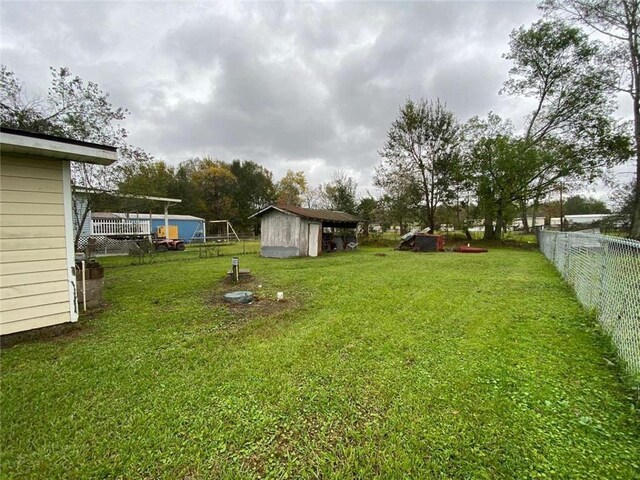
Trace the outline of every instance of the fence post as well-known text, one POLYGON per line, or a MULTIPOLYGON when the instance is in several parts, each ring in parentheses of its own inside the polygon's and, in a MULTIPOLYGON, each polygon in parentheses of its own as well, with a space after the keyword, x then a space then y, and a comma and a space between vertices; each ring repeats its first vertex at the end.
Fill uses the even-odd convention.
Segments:
MULTIPOLYGON (((607 286, 607 269, 608 247, 608 242, 604 242, 603 249, 603 253, 601 257, 600 268, 599 296, 598 303, 598 307, 599 317, 601 317, 600 313, 604 310, 604 299, 606 298, 607 286)), ((599 322, 602 318, 598 318, 599 322)))
POLYGON ((571 237, 566 233, 562 233, 565 237, 565 250, 564 269, 565 273, 564 277, 571 286, 573 286, 573 284, 571 276, 571 272, 570 268, 572 263, 570 259, 572 248, 572 244, 571 237))

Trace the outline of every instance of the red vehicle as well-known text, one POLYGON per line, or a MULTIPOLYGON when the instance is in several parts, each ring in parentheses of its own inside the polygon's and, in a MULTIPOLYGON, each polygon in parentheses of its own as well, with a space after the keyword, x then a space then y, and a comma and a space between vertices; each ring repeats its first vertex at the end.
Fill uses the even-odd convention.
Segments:
POLYGON ((159 252, 174 251, 185 251, 185 245, 182 240, 177 240, 162 238, 155 238, 153 242, 155 249, 155 251, 159 252))

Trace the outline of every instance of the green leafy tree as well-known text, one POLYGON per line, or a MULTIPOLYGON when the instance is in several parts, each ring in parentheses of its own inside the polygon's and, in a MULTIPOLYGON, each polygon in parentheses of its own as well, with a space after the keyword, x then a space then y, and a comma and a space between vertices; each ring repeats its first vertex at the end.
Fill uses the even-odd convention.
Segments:
MULTIPOLYGON (((209 219, 228 219, 239 229, 249 230, 253 224, 248 218, 252 213, 273 201, 275 193, 271 172, 254 162, 235 160, 230 164, 206 157, 193 159, 183 162, 174 168, 163 162, 152 162, 128 167, 124 171, 124 177, 120 184, 120 193, 128 194, 158 196, 183 199, 181 203, 174 206, 172 212, 177 213, 199 215, 209 219)), ((158 211, 159 205, 150 205, 149 210, 158 211)))
POLYGON ((300 171, 295 172, 291 170, 288 170, 284 177, 281 178, 276 187, 276 194, 277 202, 284 205, 301 206, 309 188, 304 172, 300 171))
MULTIPOLYGON (((108 197, 110 202, 95 202, 93 207, 97 212, 102 210, 149 213, 164 213, 164 204, 160 202, 138 198, 140 196, 146 196, 170 198, 182 198, 177 191, 175 172, 174 168, 161 161, 151 161, 143 163, 126 165, 122 170, 122 176, 117 189, 119 195, 108 197)), ((183 202, 171 206, 172 213, 183 213, 183 202)))
POLYGON ((599 133, 603 122, 608 120, 616 106, 607 93, 611 74, 609 70, 598 62, 598 45, 578 29, 557 21, 538 21, 528 28, 522 27, 511 32, 510 51, 503 56, 514 63, 509 77, 502 91, 511 95, 529 97, 535 99, 536 105, 528 120, 524 137, 535 144, 553 134, 562 136, 599 133))
POLYGON ((521 142, 511 137, 502 135, 491 137, 485 137, 479 138, 474 146, 470 156, 470 169, 473 175, 478 206, 484 217, 484 239, 499 239, 507 223, 513 216, 516 209, 515 202, 522 189, 521 160, 523 156, 523 146, 521 142))
POLYGON ((600 174, 603 167, 626 161, 630 154, 629 140, 622 127, 615 122, 611 115, 615 108, 615 103, 609 94, 612 75, 610 69, 599 61, 600 47, 577 28, 556 20, 535 22, 530 28, 521 27, 511 33, 510 52, 504 56, 515 63, 502 91, 513 95, 531 97, 536 101, 536 106, 527 119, 523 153, 536 163, 533 169, 527 168, 529 179, 519 197, 518 203, 525 226, 528 201, 533 200, 534 212, 541 198, 557 187, 558 182, 566 176, 591 180, 600 174), (529 148, 537 151, 536 155, 529 155, 529 148))
POLYGON ((252 161, 248 161, 234 160, 228 167, 237 180, 232 193, 236 215, 233 219, 233 223, 240 229, 247 230, 253 226, 253 220, 248 219, 252 214, 275 201, 275 186, 273 180, 272 173, 264 167, 252 161))
MULTIPOLYGON (((172 213, 196 215, 200 201, 199 193, 192 181, 190 176, 183 164, 173 167, 162 161, 153 161, 129 166, 123 169, 123 175, 118 187, 119 193, 126 195, 142 195, 181 199, 181 203, 172 206, 172 213)), ((132 203, 137 203, 136 208, 142 208, 153 213, 160 213, 164 211, 162 205, 156 202, 148 202, 144 205, 139 201, 128 200, 126 208, 132 208, 132 203)))
POLYGON ((635 200, 637 194, 638 186, 635 180, 621 185, 616 190, 612 196, 612 199, 614 207, 615 219, 627 227, 630 227, 632 217, 634 212, 635 200))
POLYGON ((565 215, 596 214, 608 214, 612 212, 607 206, 604 201, 593 198, 585 197, 579 195, 575 195, 568 198, 564 203, 563 210, 565 215))
POLYGON ((181 162, 178 166, 174 168, 174 176, 169 193, 169 198, 178 198, 182 200, 181 203, 172 207, 175 213, 190 215, 199 215, 202 213, 200 210, 203 203, 202 197, 202 193, 193 183, 192 175, 194 171, 194 167, 191 161, 181 162))
POLYGON ((467 162, 465 166, 467 179, 472 186, 478 201, 478 209, 484 217, 485 239, 500 238, 502 231, 512 218, 515 211, 521 211, 522 203, 528 198, 534 197, 533 217, 539 207, 539 199, 553 192, 561 179, 584 179, 592 176, 603 165, 592 158, 585 158, 584 149, 551 136, 534 144, 526 138, 514 136, 511 124, 503 121, 496 114, 490 114, 485 121, 475 117, 468 122, 466 128, 469 139, 467 162))
POLYGON ((324 187, 324 193, 329 209, 334 210, 341 211, 352 214, 356 214, 357 204, 356 192, 357 190, 357 184, 355 180, 347 175, 344 171, 338 171, 333 173, 331 180, 324 187))
POLYGON ((385 229, 392 225, 398 225, 402 234, 406 233, 408 225, 421 220, 424 224, 424 216, 420 207, 422 193, 413 176, 389 164, 382 162, 375 167, 374 185, 381 189, 383 194, 379 200, 377 207, 378 215, 385 229))
MULTIPOLYGON (((609 66, 614 75, 609 84, 613 91, 627 95, 631 100, 633 119, 633 130, 636 166, 636 183, 640 183, 640 42, 639 38, 640 24, 640 3, 636 0, 544 0, 540 6, 549 16, 587 29, 588 34, 594 31, 607 40, 606 50, 599 60, 604 64, 609 66)), ((640 240, 640 193, 636 188, 631 217, 631 237, 640 240)))
POLYGON ((390 179, 401 179, 404 184, 411 183, 411 192, 420 191, 420 201, 406 207, 417 209, 421 206, 424 213, 425 223, 435 230, 436 226, 436 212, 437 206, 450 200, 455 189, 455 181, 459 167, 462 141, 462 130, 456 118, 439 99, 431 102, 422 99, 416 103, 410 99, 401 107, 398 117, 392 124, 387 134, 387 140, 380 153, 383 165, 378 172, 378 178, 386 185, 389 181, 381 179, 380 175, 385 175, 390 179))
POLYGON ((372 222, 376 220, 376 213, 378 206, 378 201, 371 196, 367 196, 360 199, 357 206, 356 210, 356 214, 367 221, 372 222))
POLYGON ((123 178, 119 184, 119 191, 124 194, 137 195, 143 195, 163 197, 171 197, 175 182, 175 172, 174 168, 161 161, 129 165, 123 168, 123 178))
POLYGON ((229 220, 237 217, 237 212, 234 200, 233 193, 237 187, 237 178, 232 172, 228 164, 210 157, 190 159, 183 164, 189 176, 191 183, 198 194, 197 213, 207 220, 229 220))

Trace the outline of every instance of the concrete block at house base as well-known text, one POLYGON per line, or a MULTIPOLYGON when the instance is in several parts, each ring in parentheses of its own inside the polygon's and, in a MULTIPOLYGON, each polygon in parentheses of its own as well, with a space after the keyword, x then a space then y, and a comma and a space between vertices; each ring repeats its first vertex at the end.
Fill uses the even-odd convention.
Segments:
POLYGON ((92 279, 85 279, 86 289, 86 293, 83 287, 82 276, 77 274, 76 281, 78 303, 82 311, 84 308, 84 299, 86 299, 86 308, 90 309, 99 307, 102 301, 103 296, 104 278, 92 279))

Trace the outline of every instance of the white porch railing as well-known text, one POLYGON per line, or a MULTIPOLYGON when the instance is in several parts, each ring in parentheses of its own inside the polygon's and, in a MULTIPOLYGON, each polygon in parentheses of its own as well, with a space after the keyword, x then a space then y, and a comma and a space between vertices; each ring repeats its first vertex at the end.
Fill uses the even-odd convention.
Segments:
POLYGON ((124 219, 116 219, 110 218, 106 219, 94 218, 92 221, 92 236, 107 236, 130 235, 150 235, 150 220, 124 219))

